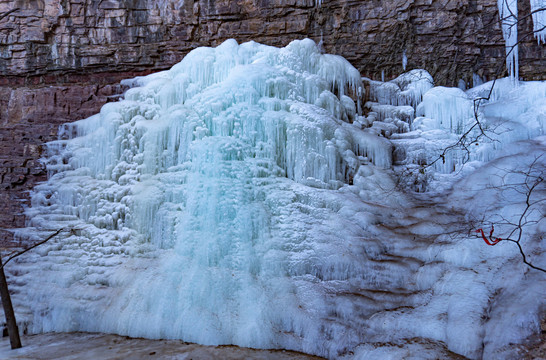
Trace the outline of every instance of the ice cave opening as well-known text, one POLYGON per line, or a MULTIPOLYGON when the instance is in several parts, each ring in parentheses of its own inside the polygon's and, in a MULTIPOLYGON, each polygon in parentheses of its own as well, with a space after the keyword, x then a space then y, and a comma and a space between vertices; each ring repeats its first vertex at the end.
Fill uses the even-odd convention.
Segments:
POLYGON ((284 48, 228 40, 216 48, 197 48, 169 70, 125 81, 130 87, 121 101, 106 104, 96 116, 60 127, 58 140, 48 144, 45 160, 50 179, 34 188, 31 207, 27 209, 28 227, 16 231, 19 237, 38 240, 59 229, 66 230, 49 242, 16 259, 8 270, 18 320, 28 333, 81 331, 110 333, 155 339, 180 339, 201 344, 231 344, 255 348, 289 349, 331 358, 350 357, 368 359, 402 358, 413 354, 432 359, 459 354, 469 358, 512 358, 518 354, 517 346, 539 330, 545 311, 546 277, 523 263, 516 245, 507 241, 488 247, 475 232, 476 228, 495 226, 495 235, 506 237, 523 218, 521 243, 530 262, 546 268, 544 238, 545 182, 538 183, 527 198, 529 187, 544 174, 546 143, 546 82, 515 82, 505 78, 467 90, 435 86, 432 78, 425 70, 412 70, 389 82, 366 79, 344 58, 321 53, 313 40, 294 41, 284 48), (442 154, 462 137, 477 140, 442 154), (534 205, 525 211, 529 196, 534 205), (489 99, 474 101, 491 92, 489 99))

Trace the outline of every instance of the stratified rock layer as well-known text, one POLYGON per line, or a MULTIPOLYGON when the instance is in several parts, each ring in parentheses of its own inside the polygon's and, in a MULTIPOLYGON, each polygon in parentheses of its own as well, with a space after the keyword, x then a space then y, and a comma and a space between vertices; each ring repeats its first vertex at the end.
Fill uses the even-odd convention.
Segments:
MULTIPOLYGON (((472 85, 472 75, 476 74, 487 80, 505 73, 504 61, 505 51, 499 23, 496 0, 391 0, 365 1, 343 0, 328 1, 304 0, 241 0, 237 1, 151 0, 8 0, 0 3, 0 175, 2 191, 0 195, 0 227, 17 227, 23 225, 21 201, 35 182, 44 179, 39 161, 42 144, 55 138, 58 125, 94 114, 103 104, 123 91, 117 83, 120 79, 168 68, 197 46, 216 46, 229 37, 241 42, 252 40, 271 45, 284 46, 292 40, 308 37, 320 42, 326 52, 343 55, 366 76, 372 78, 392 78, 403 71, 403 55, 407 56, 407 69, 424 68, 432 74, 438 84, 455 85, 462 81, 472 85)), ((546 72, 546 47, 538 45, 530 33, 532 27, 527 0, 520 5, 519 31, 522 42, 520 49, 520 75, 526 79, 544 79, 546 72)))
MULTIPOLYGON (((177 62, 190 50, 199 46, 214 46, 231 37, 241 42, 251 40, 282 47, 292 40, 307 37, 323 42, 324 51, 344 56, 366 76, 379 77, 383 71, 388 78, 403 72, 402 59, 405 51, 408 68, 426 68, 437 82, 456 85, 459 80, 471 81, 473 72, 490 79, 502 72, 505 52, 498 19, 497 0, 396 0, 362 1, 346 0, 324 1, 319 5, 317 0, 237 0, 196 1, 192 0, 56 0, 46 1, 10 0, 0 3, 0 16, 5 15, 0 24, 0 70, 3 76, 32 76, 60 72, 118 72, 165 69, 177 62)), ((546 66, 542 60, 546 52, 529 34, 532 28, 528 1, 523 1, 520 7, 520 37, 523 42, 521 75, 528 80, 544 77, 546 66)))

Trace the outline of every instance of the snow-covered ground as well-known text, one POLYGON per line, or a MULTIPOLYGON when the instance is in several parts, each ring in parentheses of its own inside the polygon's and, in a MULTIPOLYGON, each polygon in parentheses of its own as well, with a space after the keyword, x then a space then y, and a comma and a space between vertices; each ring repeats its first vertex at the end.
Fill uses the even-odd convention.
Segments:
POLYGON ((357 70, 341 57, 322 54, 311 40, 295 41, 281 50, 251 42, 240 45, 230 39, 217 48, 197 48, 169 71, 127 81, 132 87, 121 102, 106 104, 98 115, 60 128, 59 141, 48 144, 47 166, 51 178, 34 189, 28 227, 17 232, 20 237, 40 239, 61 228, 67 231, 7 266, 18 320, 30 333, 83 331, 111 333, 154 339, 177 339, 207 345, 232 344, 245 347, 295 350, 326 357, 395 358, 406 355, 434 359, 460 354, 470 358, 516 358, 523 355, 519 345, 538 332, 545 313, 546 275, 524 264, 516 243, 505 241, 488 247, 475 230, 495 228, 493 237, 518 239, 530 263, 545 268, 544 246, 546 189, 543 179, 546 162, 546 82, 518 83, 506 78, 468 90, 433 86, 433 78, 423 70, 413 70, 386 84, 361 78, 357 70), (361 104, 366 86, 370 90, 368 104, 361 104))
POLYGON ((232 346, 205 346, 187 343, 180 340, 155 340, 131 338, 116 335, 80 333, 50 333, 46 334, 22 336, 23 347, 15 350, 10 349, 8 337, 0 339, 0 358, 6 360, 10 359, 31 360, 124 360, 128 359, 135 360, 145 359, 180 360, 189 360, 193 359, 206 360, 214 360, 218 359, 233 360, 249 359, 262 360, 275 360, 279 359, 294 360, 310 360, 319 358, 299 353, 280 350, 262 350, 243 348, 232 346))

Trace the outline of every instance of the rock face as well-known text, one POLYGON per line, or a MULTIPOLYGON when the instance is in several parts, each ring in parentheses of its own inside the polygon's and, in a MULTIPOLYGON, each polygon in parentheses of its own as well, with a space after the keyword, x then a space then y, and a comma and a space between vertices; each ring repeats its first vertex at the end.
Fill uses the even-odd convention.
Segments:
MULTIPOLYGON (((2 191, 0 195, 0 229, 24 226, 22 206, 28 199, 28 189, 46 176, 38 160, 42 150, 42 144, 55 138, 59 124, 83 118, 97 112, 103 104, 123 92, 118 80, 168 68, 195 47, 217 45, 230 37, 242 42, 251 40, 282 47, 294 39, 309 37, 320 43, 326 52, 343 55, 366 76, 377 79, 393 77, 403 72, 403 56, 407 57, 407 69, 426 68, 434 77, 437 84, 456 85, 462 80, 471 86, 474 73, 486 80, 505 75, 504 57, 505 50, 499 24, 496 0, 322 0, 129 0, 7 0, 0 3, 0 175, 2 191)), ((530 34, 532 26, 528 1, 519 1, 521 23, 518 28, 522 42, 520 46, 520 75, 525 79, 544 79, 546 75, 546 46, 538 45, 530 34)), ((5 244, 12 240, 8 233, 2 233, 0 240, 5 244)))
MULTIPOLYGON (((379 77, 383 71, 388 78, 402 72, 402 56, 406 54, 409 68, 425 68, 441 83, 456 84, 460 78, 470 82, 473 72, 489 79, 503 72, 504 48, 499 24, 496 0, 368 0, 364 1, 346 0, 203 0, 7 0, 0 4, 0 46, 0 70, 2 75, 27 76, 72 72, 138 71, 145 69, 164 69, 179 61, 187 52, 198 46, 213 46, 232 36, 240 42, 251 40, 281 47, 294 39, 308 37, 322 42, 325 51, 344 56, 368 77, 379 77)), ((521 54, 522 76, 528 79, 539 79, 545 72, 544 47, 538 46, 530 35, 529 1, 520 1, 520 37, 525 43, 521 54)))

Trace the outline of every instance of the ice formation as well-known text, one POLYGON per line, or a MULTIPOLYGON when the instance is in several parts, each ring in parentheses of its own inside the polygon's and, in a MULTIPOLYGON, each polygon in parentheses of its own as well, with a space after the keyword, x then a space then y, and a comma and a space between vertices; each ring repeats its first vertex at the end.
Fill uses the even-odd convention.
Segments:
POLYGON ((546 44, 546 1, 542 0, 530 0, 534 34, 539 44, 541 43, 546 44))
POLYGON ((464 91, 459 88, 454 88, 436 87, 426 93, 423 100, 416 109, 416 115, 434 119, 435 123, 431 128, 446 130, 450 133, 461 134, 474 121, 473 103, 471 99, 466 95, 464 91))
MULTIPOLYGON (((545 166, 546 82, 521 83, 516 92, 509 78, 496 82, 490 99, 479 101, 478 118, 492 134, 472 148, 469 159, 456 152, 429 172, 415 172, 429 178, 429 198, 413 197, 399 190, 411 177, 397 177, 399 167, 420 169, 470 127, 475 116, 474 99, 490 92, 493 82, 467 91, 433 86, 429 73, 416 69, 388 83, 371 82, 366 117, 359 112, 363 83, 357 70, 341 57, 322 54, 311 40, 294 41, 281 50, 251 42, 240 45, 230 39, 217 48, 197 48, 170 70, 124 82, 132 87, 121 102, 106 104, 98 115, 61 127, 58 141, 49 144, 46 161, 50 179, 36 187, 27 214, 30 221, 18 236, 42 238, 60 227, 68 231, 20 258, 8 269, 19 319, 30 332, 67 331, 107 332, 137 337, 181 339, 202 344, 232 344, 257 348, 285 348, 328 357, 385 358, 419 353, 423 358, 443 358, 449 350, 471 358, 514 358, 512 343, 519 343, 538 330, 546 289, 544 277, 522 265, 516 246, 504 242, 491 249, 469 232, 481 216, 513 222, 526 200, 509 185, 523 183, 526 169, 537 171, 545 166)), ((525 248, 533 262, 546 267, 542 238, 546 225, 533 210, 524 234, 525 248)), ((509 223, 495 227, 499 233, 510 231, 509 223)), ((533 196, 546 196, 544 186, 537 188, 533 196)), ((425 191, 425 178, 415 183, 425 191)))
POLYGON ((385 104, 398 106, 407 105, 414 107, 421 102, 423 95, 434 86, 433 80, 429 73, 423 70, 416 69, 403 74, 393 80, 388 82, 376 81, 364 78, 370 85, 371 93, 370 97, 371 101, 377 102, 381 104, 385 104))
POLYGON ((506 64, 511 78, 519 79, 519 65, 518 34, 517 30, 518 16, 517 0, 498 0, 499 17, 500 15, 503 36, 505 40, 506 54, 506 64))
MULTIPOLYGON (((517 0, 497 0, 498 4, 499 15, 501 20, 502 32, 505 40, 506 52, 506 64, 511 78, 519 79, 519 65, 518 34, 517 30, 518 18, 518 13, 517 0)), ((542 43, 546 44, 546 1, 542 0, 530 0, 531 14, 533 25, 533 33, 539 44, 542 43)))

